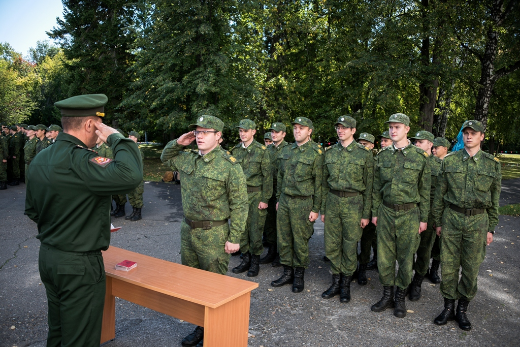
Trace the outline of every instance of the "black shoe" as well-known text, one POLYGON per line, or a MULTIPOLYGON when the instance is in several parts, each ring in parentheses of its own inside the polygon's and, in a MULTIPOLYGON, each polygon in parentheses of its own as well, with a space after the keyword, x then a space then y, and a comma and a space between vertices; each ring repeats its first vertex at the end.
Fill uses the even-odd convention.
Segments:
POLYGON ((283 274, 280 278, 276 280, 271 282, 271 286, 276 287, 280 287, 284 285, 293 283, 294 276, 294 272, 292 267, 284 265, 283 266, 284 269, 283 274))
POLYGON ((294 272, 294 276, 292 290, 293 293, 298 293, 304 290, 304 276, 305 268, 301 267, 297 267, 294 272))
POLYGON ((347 276, 343 274, 341 275, 340 288, 340 302, 344 303, 348 303, 351 299, 350 290, 350 283, 351 285, 352 276, 347 276))
POLYGON ((427 276, 431 283, 437 284, 441 282, 441 280, 439 276, 438 271, 440 263, 440 262, 441 261, 433 259, 431 267, 429 270, 427 274, 427 276))
POLYGON ((7 185, 6 181, 1 181, 0 184, 0 190, 5 190, 7 189, 7 185))
POLYGON ((406 289, 402 289, 398 287, 397 288, 395 296, 395 300, 394 316, 398 317, 399 318, 403 318, 405 317, 407 312, 405 302, 406 293, 406 289))
POLYGON ((251 261, 249 269, 247 273, 247 277, 256 277, 259 273, 259 267, 260 255, 251 255, 251 261))
POLYGON ((125 215, 125 204, 121 205, 119 205, 117 211, 117 213, 114 213, 114 217, 117 218, 126 216, 125 215))
POLYGON ((367 263, 366 270, 376 270, 378 269, 377 264, 377 256, 378 255, 374 254, 373 258, 367 263))
POLYGON ((469 303, 469 301, 464 298, 460 298, 462 299, 459 299, 456 311, 455 319, 458 323, 460 328, 463 330, 467 331, 471 330, 472 327, 470 322, 468 319, 466 314, 469 303))
POLYGON ((322 298, 327 299, 329 299, 335 296, 340 293, 340 274, 333 274, 332 277, 332 284, 327 290, 322 293, 322 298))
POLYGON ((244 254, 243 253, 242 261, 238 266, 232 269, 232 272, 236 274, 242 273, 248 270, 249 270, 251 263, 251 256, 249 252, 248 252, 244 254))
POLYGON ((325 262, 330 262, 330 260, 327 256, 323 256, 322 260, 325 262))
POLYGON ((239 251, 232 253, 231 252, 231 256, 237 256, 241 255, 241 251, 239 249, 239 251))
POLYGON ((276 257, 277 253, 277 245, 275 244, 269 244, 268 247, 268 251, 266 255, 264 257, 260 258, 259 263, 262 264, 267 264, 273 262, 273 261, 276 257))
POLYGON ((136 208, 135 214, 132 216, 131 221, 137 221, 142 219, 141 212, 141 208, 136 208))
POLYGON ((198 347, 203 347, 203 340, 202 340, 195 346, 198 347))
POLYGON ((448 299, 444 298, 444 309, 439 316, 435 317, 434 324, 439 325, 443 325, 447 324, 447 322, 455 319, 455 312, 454 314, 455 308, 455 300, 453 299, 448 299))
POLYGON ((187 346, 196 346, 199 342, 203 340, 204 334, 204 328, 199 326, 197 326, 195 330, 190 334, 183 339, 181 344, 186 347, 187 346))
POLYGON ((134 207, 132 207, 133 210, 131 214, 125 217, 125 220, 129 220, 134 216, 136 212, 136 208, 134 207))
POLYGON ((409 300, 412 301, 416 301, 420 299, 421 297, 421 287, 424 276, 418 275, 420 274, 415 273, 414 277, 410 285, 409 290, 409 300))
POLYGON ((359 285, 366 285, 368 282, 366 275, 366 271, 367 265, 365 264, 360 264, 357 276, 357 281, 359 285))
POLYGON ((371 307, 371 310, 375 312, 381 312, 387 309, 388 308, 394 308, 395 305, 394 300, 394 288, 393 286, 385 287, 387 286, 383 287, 383 295, 379 302, 378 302, 371 307))
POLYGON ((280 257, 278 253, 277 253, 275 258, 271 264, 272 267, 278 267, 282 266, 281 262, 280 261, 280 257))

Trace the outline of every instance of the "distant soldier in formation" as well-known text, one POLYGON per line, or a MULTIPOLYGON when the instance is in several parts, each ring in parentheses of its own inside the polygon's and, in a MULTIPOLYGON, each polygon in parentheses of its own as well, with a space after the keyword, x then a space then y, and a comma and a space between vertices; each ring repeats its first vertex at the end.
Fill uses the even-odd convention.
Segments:
POLYGON ((9 153, 8 172, 11 178, 8 184, 12 186, 16 186, 19 185, 20 179, 20 164, 22 149, 23 138, 22 134, 18 132, 18 126, 14 125, 10 127, 9 148, 9 153))
POLYGON ((48 144, 52 144, 55 143, 57 137, 60 132, 62 132, 62 128, 58 125, 53 125, 55 124, 51 125, 45 130, 47 131, 46 136, 50 143, 48 144))
MULTIPOLYGON (((29 165, 36 155, 36 145, 38 140, 35 134, 36 128, 35 126, 31 125, 29 125, 27 129, 27 136, 28 138, 24 146, 24 157, 25 171, 27 172, 29 165)), ((27 183, 28 178, 26 176, 26 185, 27 183)))
POLYGON ((4 129, 5 125, 2 123, 2 129, 0 133, 0 190, 4 190, 7 189, 7 182, 8 180, 7 169, 9 154, 8 141, 6 136, 4 136, 4 129))
MULTIPOLYGON (((126 194, 118 194, 112 196, 113 200, 115 203, 116 207, 115 209, 111 211, 111 216, 113 216, 116 218, 125 217, 126 215, 125 208, 127 200, 126 194)), ((120 129, 116 129, 119 133, 125 136, 122 130, 120 129)))
POLYGON ((42 124, 38 124, 37 126, 36 124, 36 136, 38 139, 38 141, 36 145, 36 154, 40 153, 43 149, 47 148, 51 143, 49 139, 47 139, 45 135, 46 133, 47 128, 46 126, 42 124))
POLYGON ((24 124, 19 124, 18 127, 18 131, 21 135, 22 136, 22 140, 20 144, 20 158, 19 162, 20 174, 20 181, 24 183, 25 183, 25 169, 24 152, 24 148, 25 144, 28 139, 27 132, 28 125, 24 124))
POLYGON ((381 149, 385 149, 384 148, 389 146, 392 145, 392 140, 389 134, 389 130, 385 131, 380 135, 380 139, 381 149))
POLYGON ((273 142, 271 134, 271 132, 266 132, 264 135, 264 143, 266 147, 272 144, 273 142))
POLYGON ((438 137, 434 139, 432 151, 435 156, 442 160, 448 153, 451 144, 447 139, 440 137, 438 137))
MULTIPOLYGON (((144 179, 132 192, 128 193, 128 198, 131 205, 133 209, 132 213, 128 216, 125 217, 126 220, 137 221, 142 219, 141 212, 143 205, 144 181, 144 179)), ((140 135, 137 131, 130 131, 128 138, 136 143, 139 141, 140 135)), ((144 168, 144 154, 142 149, 139 145, 139 149, 143 166, 144 168)))
POLYGON ((471 330, 472 326, 467 316, 468 304, 477 294, 477 279, 480 266, 486 256, 486 246, 492 242, 498 220, 499 197, 501 190, 501 166, 497 158, 481 150, 481 144, 485 137, 483 124, 475 120, 470 120, 463 123, 462 129, 464 148, 446 156, 443 161, 433 204, 433 214, 437 233, 441 241, 441 267, 442 279, 440 290, 444 300, 444 310, 433 322, 438 325, 445 325, 447 321, 455 319, 462 330, 471 330), (455 303, 457 299, 458 303, 455 313, 455 303))

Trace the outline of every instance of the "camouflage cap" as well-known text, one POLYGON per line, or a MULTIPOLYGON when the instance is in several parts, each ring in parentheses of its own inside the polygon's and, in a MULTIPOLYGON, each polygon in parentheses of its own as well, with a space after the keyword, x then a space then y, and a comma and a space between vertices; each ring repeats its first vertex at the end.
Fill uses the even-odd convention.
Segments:
POLYGON ((264 139, 268 139, 272 141, 272 136, 271 132, 266 132, 264 135, 264 139))
POLYGON ((479 121, 475 120, 467 120, 469 121, 465 121, 462 126, 462 130, 469 127, 470 128, 476 131, 484 133, 484 128, 483 124, 479 121))
POLYGON ((433 144, 434 147, 442 146, 448 148, 451 146, 451 143, 446 139, 442 137, 438 137, 434 139, 433 144))
POLYGON ((390 134, 389 136, 389 131, 387 130, 388 131, 384 131, 379 137, 390 139, 391 139, 390 134))
POLYGON ((360 140, 364 140, 370 142, 370 143, 374 143, 375 141, 375 137, 372 135, 368 133, 361 133, 359 136, 358 141, 360 140))
POLYGON ((128 135, 129 136, 133 136, 137 138, 139 141, 140 135, 138 132, 134 131, 130 131, 128 135))
POLYGON ((274 122, 268 130, 281 131, 286 132, 286 125, 284 123, 278 122, 274 122))
POLYGON ((431 142, 433 142, 435 138, 433 134, 427 131, 423 130, 419 131, 418 131, 415 136, 410 138, 410 139, 421 140, 427 140, 431 142))
POLYGON ((33 125, 29 125, 27 128, 27 130, 33 130, 33 131, 37 130, 35 126, 33 125))
POLYGON ((62 128, 58 125, 53 124, 51 125, 47 128, 47 131, 60 131, 58 132, 62 131, 62 128))
POLYGON ((256 125, 254 121, 250 119, 242 119, 239 124, 236 128, 249 129, 256 129, 256 125))
POLYGON ((46 130, 47 128, 46 126, 42 124, 39 124, 35 126, 36 130, 46 130))
POLYGON ((19 126, 25 129, 27 129, 28 125, 23 123, 21 124, 19 124, 19 126))
POLYGON ((59 101, 54 104, 56 107, 60 109, 62 116, 73 117, 80 117, 95 116, 104 117, 104 107, 108 101, 107 95, 102 94, 86 94, 72 97, 59 101))
POLYGON ((409 126, 410 122, 410 120, 408 116, 402 113, 395 113, 397 114, 392 114, 387 122, 384 123, 401 123, 407 126, 409 126))
POLYGON ((340 124, 348 128, 355 128, 356 126, 356 121, 353 117, 349 116, 340 116, 337 120, 335 124, 335 125, 340 124))
POLYGON ((223 128, 224 128, 224 124, 218 117, 209 115, 202 115, 197 118, 197 119, 196 123, 190 125, 189 127, 191 128, 195 128, 198 126, 204 128, 217 130, 216 131, 222 132, 223 128))
POLYGON ((293 126, 294 124, 298 124, 300 125, 309 127, 310 129, 314 129, 313 126, 313 124, 311 120, 305 117, 298 117, 292 122, 293 126))

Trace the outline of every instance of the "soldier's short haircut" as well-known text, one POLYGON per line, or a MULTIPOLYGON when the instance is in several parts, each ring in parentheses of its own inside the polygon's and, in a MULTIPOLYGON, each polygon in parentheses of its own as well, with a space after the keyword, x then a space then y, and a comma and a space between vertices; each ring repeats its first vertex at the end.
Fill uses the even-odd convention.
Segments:
POLYGON ((61 122, 63 129, 64 132, 81 130, 82 123, 83 124, 89 119, 96 119, 100 118, 96 116, 80 117, 70 117, 64 116, 61 118, 61 122))

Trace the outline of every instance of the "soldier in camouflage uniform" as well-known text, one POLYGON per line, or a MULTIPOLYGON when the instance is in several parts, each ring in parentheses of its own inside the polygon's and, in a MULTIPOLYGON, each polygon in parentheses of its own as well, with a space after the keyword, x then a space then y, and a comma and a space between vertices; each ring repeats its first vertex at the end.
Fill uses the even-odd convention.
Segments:
POLYGON ((444 159, 444 158, 448 153, 449 147, 450 149, 451 144, 448 140, 442 137, 438 137, 434 139, 432 150, 433 155, 442 160, 444 159))
POLYGON ((381 149, 383 149, 391 145, 392 145, 392 139, 390 138, 389 131, 385 131, 380 135, 381 149))
POLYGON ((231 152, 241 166, 246 178, 249 208, 247 221, 245 238, 241 242, 240 247, 242 251, 242 262, 236 267, 232 269, 233 273, 241 273, 247 271, 247 277, 253 277, 258 276, 260 256, 263 252, 262 239, 265 221, 267 214, 268 202, 273 192, 273 182, 270 157, 268 152, 265 146, 253 139, 256 132, 256 125, 251 119, 242 119, 238 125, 241 142, 234 147, 231 152))
POLYGON ((384 288, 381 300, 370 308, 375 312, 381 312, 388 308, 394 307, 394 315, 399 318, 406 317, 405 297, 407 288, 411 281, 414 255, 419 245, 420 233, 426 230, 429 210, 431 182, 430 162, 425 151, 412 145, 406 136, 410 128, 408 116, 401 113, 390 115, 389 124, 389 134, 394 144, 384 148, 377 156, 374 171, 372 222, 377 226, 378 260, 379 278, 384 288), (399 262, 397 277, 395 271, 395 261, 399 262), (397 286, 394 300, 394 285, 397 286))
MULTIPOLYGON (((116 205, 116 208, 112 211, 111 212, 111 216, 113 216, 116 218, 125 217, 126 213, 125 212, 125 207, 127 200, 126 193, 125 195, 121 194, 117 195, 113 195, 112 197, 116 205)), ((120 129, 118 127, 117 131, 124 136, 125 136, 124 132, 120 129)))
MULTIPOLYGON (((366 276, 366 271, 369 270, 377 269, 377 247, 376 226, 371 221, 371 217, 368 225, 363 229, 363 233, 360 242, 360 252, 358 257, 359 263, 359 267, 357 275, 357 281, 359 285, 365 285, 369 282, 366 276), (370 255, 373 248, 373 259, 370 261, 370 255), (369 263, 371 266, 369 269, 369 263)), ((358 142, 372 152, 374 156, 379 152, 374 148, 375 144, 375 137, 368 133, 361 133, 358 139, 358 142)))
MULTIPOLYGON (((36 145, 38 140, 35 135, 36 127, 32 125, 29 125, 27 129, 27 133, 28 139, 25 144, 24 147, 24 157, 25 171, 27 171, 30 164, 36 155, 36 145)), ((28 179, 26 176, 26 184, 28 183, 28 179)))
POLYGON ((54 144, 59 133, 62 132, 62 128, 58 125, 53 125, 55 124, 51 125, 46 129, 47 131, 46 136, 49 141, 49 145, 50 145, 54 144))
MULTIPOLYGON (((421 295, 421 285, 423 280, 429 269, 431 253, 434 242, 436 237, 434 224, 431 207, 428 219, 428 225, 426 230, 421 233, 420 238, 420 243, 416 253, 416 258, 414 264, 414 268, 415 274, 409 288, 409 299, 412 301, 416 301, 420 299, 421 295)), ((416 136, 409 138, 414 141, 415 146, 424 150, 429 156, 431 175, 430 208, 435 193, 435 189, 437 185, 437 181, 442 161, 438 158, 432 155, 431 151, 433 146, 434 136, 432 133, 423 130, 416 133, 416 136)))
POLYGON ((4 190, 7 189, 7 165, 9 154, 7 137, 3 135, 4 131, 3 129, 4 125, 2 123, 2 130, 0 133, 0 190, 4 190))
POLYGON ((266 132, 264 135, 264 143, 266 147, 272 144, 273 142, 271 132, 266 132))
POLYGON ((9 156, 8 169, 10 172, 12 177, 10 182, 8 182, 9 185, 14 186, 19 185, 20 179, 20 170, 21 150, 23 138, 23 135, 17 131, 18 127, 14 124, 10 129, 11 136, 9 139, 9 156))
POLYGON ((280 159, 279 158, 279 153, 289 144, 285 141, 286 131, 286 125, 280 122, 276 122, 267 130, 270 130, 273 143, 267 147, 269 153, 272 166, 273 186, 273 193, 268 203, 268 212, 264 228, 265 240, 267 244, 268 250, 266 255, 260 259, 260 264, 265 264, 272 263, 273 267, 281 267, 279 255, 277 249, 277 227, 276 223, 277 217, 276 205, 277 201, 276 195, 277 185, 277 178, 280 159))
POLYGON ((25 169, 24 152, 24 148, 25 144, 28 139, 27 133, 27 129, 28 125, 24 124, 19 124, 18 126, 18 130, 19 132, 22 136, 22 140, 20 144, 21 148, 20 149, 20 158, 19 162, 20 174, 20 181, 24 183, 25 183, 25 169))
POLYGON ((37 126, 36 124, 36 136, 38 139, 38 141, 36 145, 36 154, 37 154, 50 145, 50 140, 45 136, 47 128, 46 126, 42 124, 38 124, 37 126))
MULTIPOLYGON (((142 219, 141 212, 143 205, 144 181, 143 179, 137 188, 135 188, 132 192, 128 193, 128 198, 131 205, 133 209, 132 213, 124 218, 127 220, 136 221, 142 219)), ((136 143, 137 143, 140 137, 139 133, 135 131, 131 131, 128 137, 136 143)), ((138 146, 141 156, 142 162, 144 168, 144 154, 142 148, 138 146)))
POLYGON ((340 294, 340 301, 347 303, 351 300, 350 285, 353 274, 357 267, 357 244, 361 237, 364 229, 369 223, 370 216, 374 158, 372 153, 362 145, 357 143, 353 137, 356 131, 356 120, 349 116, 340 116, 335 125, 339 142, 326 151, 324 156, 322 194, 321 219, 325 224, 324 235, 326 255, 331 262, 332 284, 322 295, 323 298, 328 299, 340 294))
MULTIPOLYGON (((199 117, 196 123, 189 126, 197 130, 185 134, 167 144, 161 156, 161 160, 174 171, 181 172, 181 185, 182 201, 185 217, 181 225, 181 264, 224 275, 227 271, 230 258, 229 254, 238 251, 240 241, 244 238, 248 209, 246 178, 237 160, 220 149, 218 141, 221 137, 224 124, 218 117, 204 115, 199 117), (197 141, 198 150, 184 150, 193 140, 197 141)), ((195 346, 202 341, 204 332, 202 327, 197 327, 193 333, 184 338, 182 346, 195 346)))
POLYGON ((283 275, 271 283, 272 286, 277 287, 292 283, 292 290, 295 294, 304 290, 304 273, 309 264, 309 253, 308 242, 314 231, 313 225, 318 216, 321 207, 322 191, 323 151, 320 145, 314 142, 310 138, 314 128, 311 120, 305 117, 297 117, 292 123, 296 143, 286 146, 279 154, 280 163, 277 180, 277 214, 278 248, 281 263, 284 268, 283 275))
POLYGON ((444 301, 444 310, 433 322, 438 325, 444 325, 449 320, 456 319, 461 329, 470 330, 471 324, 466 315, 469 303, 477 294, 477 279, 480 266, 485 257, 486 248, 493 240, 494 230, 498 222, 498 211, 501 188, 501 167, 497 158, 481 150, 480 146, 485 137, 483 124, 475 120, 465 121, 462 127, 464 148, 445 157, 443 161, 433 204, 433 216, 435 221, 437 234, 441 239, 441 266, 442 280, 440 288, 444 301), (455 315, 454 308, 457 298, 458 302, 455 315), (459 273, 462 267, 460 278, 459 273))

